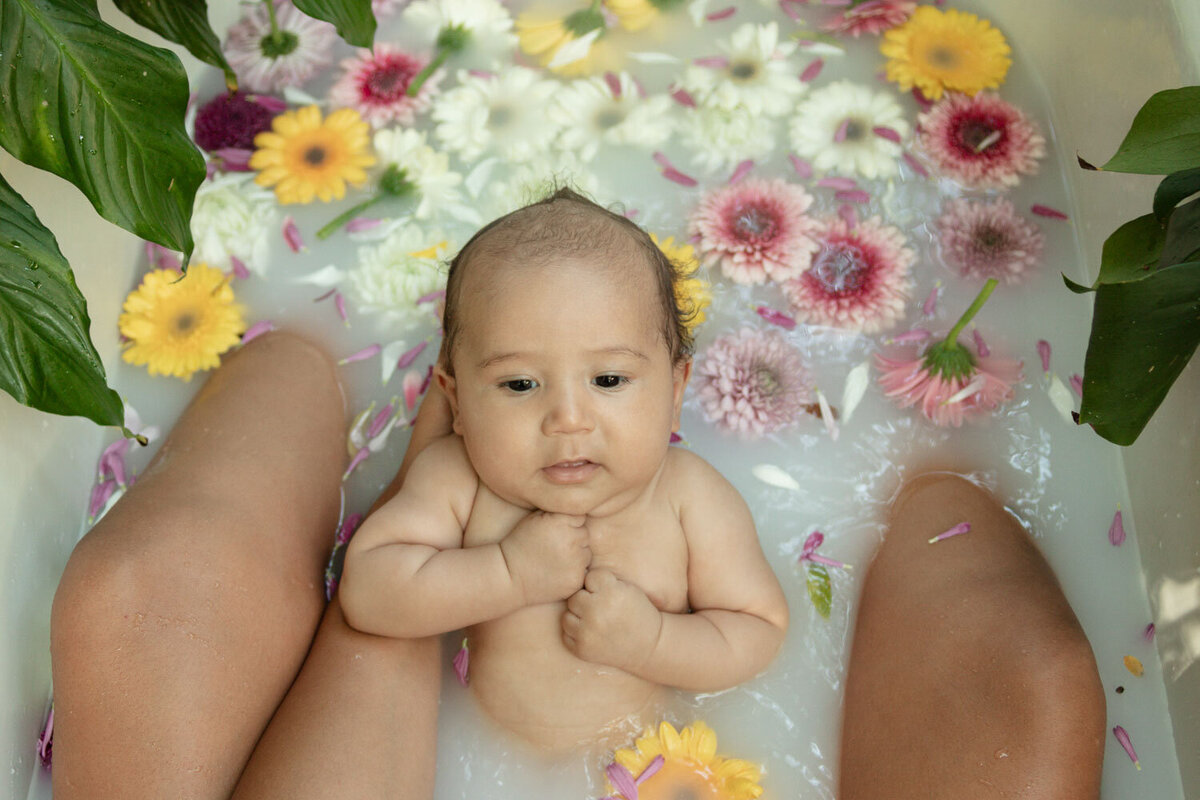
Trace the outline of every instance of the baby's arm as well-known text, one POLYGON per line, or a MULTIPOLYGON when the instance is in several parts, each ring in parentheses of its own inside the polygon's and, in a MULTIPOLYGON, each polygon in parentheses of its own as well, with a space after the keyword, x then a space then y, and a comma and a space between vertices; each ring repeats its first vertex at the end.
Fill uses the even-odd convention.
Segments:
POLYGON ((788 608, 781 588, 762 552, 748 507, 736 489, 702 458, 686 453, 680 515, 689 550, 688 593, 692 613, 660 613, 640 589, 605 570, 589 571, 584 590, 571 597, 563 623, 566 645, 586 660, 613 665, 656 683, 692 691, 714 691, 734 686, 761 672, 778 652, 788 625, 788 608))
POLYGON ((583 519, 535 512, 523 518, 501 542, 462 548, 463 529, 470 513, 478 481, 457 435, 434 441, 414 460, 402 489, 363 524, 348 546, 339 594, 347 623, 364 632, 401 638, 415 638, 442 633, 506 615, 525 605, 562 599, 578 588, 590 557, 583 519))

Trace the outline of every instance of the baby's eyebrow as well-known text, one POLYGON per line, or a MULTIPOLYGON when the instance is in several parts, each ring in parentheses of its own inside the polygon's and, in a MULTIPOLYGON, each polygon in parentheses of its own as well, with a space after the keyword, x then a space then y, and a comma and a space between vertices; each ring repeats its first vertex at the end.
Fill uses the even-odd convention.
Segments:
MULTIPOLYGON (((598 348, 587 351, 591 355, 623 355, 643 361, 650 361, 649 356, 635 348, 624 346, 615 346, 611 347, 598 348)), ((504 352, 487 356, 477 364, 477 369, 482 370, 501 362, 520 358, 529 354, 519 352, 504 352)))

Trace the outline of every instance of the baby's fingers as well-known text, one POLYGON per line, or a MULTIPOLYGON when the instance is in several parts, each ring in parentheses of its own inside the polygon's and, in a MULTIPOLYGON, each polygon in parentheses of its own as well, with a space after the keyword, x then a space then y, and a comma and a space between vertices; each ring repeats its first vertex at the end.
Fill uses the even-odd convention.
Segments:
POLYGON ((590 592, 597 592, 611 587, 620 581, 613 572, 609 570, 601 568, 589 569, 585 577, 584 588, 590 592))
POLYGON ((578 623, 581 623, 581 619, 585 614, 589 603, 591 599, 590 593, 584 589, 580 589, 570 596, 566 601, 566 611, 564 611, 564 626, 567 615, 573 616, 578 623))

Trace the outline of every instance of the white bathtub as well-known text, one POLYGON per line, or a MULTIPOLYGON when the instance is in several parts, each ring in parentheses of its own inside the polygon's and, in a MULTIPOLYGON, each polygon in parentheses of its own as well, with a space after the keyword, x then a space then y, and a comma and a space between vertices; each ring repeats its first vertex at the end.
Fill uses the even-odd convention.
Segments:
MULTIPOLYGON (((50 690, 49 609, 59 575, 78 536, 103 432, 89 422, 34 413, 2 395, 0 399, 0 435, 5 455, 0 467, 0 750, 10 766, 0 798, 49 797, 34 750, 50 690)), ((1044 82, 1054 110, 1051 122, 1062 146, 1102 162, 1114 151, 1141 102, 1155 91, 1200 81, 1200 0, 995 0, 986 11, 1044 82)), ((1122 452, 1147 590, 1156 621, 1183 789, 1178 798, 1200 798, 1200 650, 1200 449, 1199 366, 1190 366, 1137 444, 1122 452)), ((56 234, 88 301, 96 344, 109 369, 117 363, 116 318, 122 296, 130 289, 139 241, 98 218, 83 197, 66 183, 0 155, 0 170, 56 234)), ((1069 176, 1085 260, 1095 271, 1104 237, 1122 222, 1147 211, 1155 179, 1070 170, 1069 176)), ((211 2, 214 27, 226 26, 237 10, 235 2, 211 2)), ((106 0, 101 6, 106 18, 132 30, 106 0)), ((184 54, 185 63, 193 70, 199 66, 184 54)))

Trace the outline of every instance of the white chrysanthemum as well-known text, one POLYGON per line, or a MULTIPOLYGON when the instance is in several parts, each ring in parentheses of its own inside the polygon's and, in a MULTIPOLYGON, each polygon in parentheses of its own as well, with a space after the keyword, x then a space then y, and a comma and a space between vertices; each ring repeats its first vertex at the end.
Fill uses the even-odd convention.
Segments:
POLYGON ((902 141, 909 135, 910 127, 900 106, 891 93, 874 89, 843 79, 813 91, 797 108, 790 125, 791 144, 798 155, 810 159, 815 169, 824 172, 855 173, 866 178, 889 177, 897 174, 898 160, 902 154, 901 144, 879 134, 877 130, 891 131, 902 141))
POLYGON ((257 2, 229 31, 222 50, 238 77, 242 89, 255 92, 272 92, 287 87, 298 87, 308 80, 317 70, 329 64, 336 33, 334 26, 305 15, 289 3, 275 3, 275 14, 279 30, 288 41, 289 52, 274 55, 279 46, 267 39, 271 32, 270 17, 265 6, 257 2))
POLYGON ((268 253, 269 236, 277 221, 277 208, 272 191, 256 186, 250 173, 230 173, 201 184, 196 193, 190 226, 195 243, 193 259, 224 270, 231 267, 231 256, 239 259, 249 268, 261 275, 265 274, 269 262, 268 253))
POLYGON ((779 42, 778 24, 773 22, 763 25, 745 24, 736 29, 730 39, 717 44, 726 55, 721 65, 692 64, 685 72, 681 85, 700 103, 729 109, 744 108, 755 116, 765 115, 776 117, 785 115, 793 109, 796 98, 805 91, 808 85, 799 80, 795 66, 788 57, 796 48, 795 42, 779 42))
POLYGON ((526 161, 547 150, 560 128, 547 119, 546 111, 550 98, 561 86, 556 82, 543 79, 538 71, 516 65, 493 76, 472 75, 463 71, 459 72, 460 85, 446 92, 436 100, 432 116, 437 123, 435 135, 443 146, 457 153, 463 160, 470 161, 487 151, 493 152, 508 161, 526 161))
POLYGON ((466 47, 466 51, 486 60, 510 61, 517 44, 517 37, 513 30, 513 19, 507 8, 497 0, 414 0, 403 10, 402 19, 413 28, 421 39, 431 43, 435 42, 440 32, 446 28, 460 27, 471 34, 466 47))
POLYGON ((382 315, 382 321, 390 325, 396 324, 410 328, 425 317, 425 311, 416 306, 417 299, 444 286, 446 275, 436 255, 446 250, 438 247, 446 238, 439 232, 423 233, 418 226, 409 222, 397 227, 389 237, 378 245, 358 248, 358 265, 347 274, 351 295, 361 313, 382 315))
POLYGON ((426 143, 426 133, 411 128, 403 129, 386 129, 376 132, 373 141, 374 149, 383 166, 394 166, 403 171, 406 179, 416 187, 419 198, 414 214, 417 219, 427 219, 436 212, 445 211, 464 221, 477 225, 481 220, 475 210, 462 204, 462 197, 458 187, 462 182, 462 175, 450 170, 448 155, 436 151, 426 143))
POLYGON ((692 162, 710 173, 731 168, 746 159, 759 159, 769 156, 775 147, 775 136, 771 119, 750 113, 748 109, 699 106, 690 111, 680 126, 683 142, 692 153, 692 162))
POLYGON ((618 75, 619 95, 615 96, 606 80, 599 77, 577 80, 559 89, 547 110, 547 117, 563 128, 558 144, 563 148, 575 152, 584 160, 592 160, 601 144, 654 147, 669 139, 674 127, 674 116, 670 113, 675 103, 669 96, 661 95, 643 98, 632 76, 624 72, 618 75))
POLYGON ((603 204, 609 200, 601 196, 599 179, 575 153, 568 151, 549 151, 534 159, 515 166, 504 176, 496 176, 496 169, 501 167, 497 159, 489 159, 479 165, 466 179, 468 188, 485 219, 494 219, 542 198, 561 186, 568 185, 603 204))

